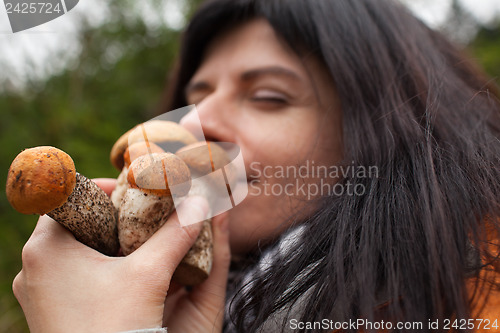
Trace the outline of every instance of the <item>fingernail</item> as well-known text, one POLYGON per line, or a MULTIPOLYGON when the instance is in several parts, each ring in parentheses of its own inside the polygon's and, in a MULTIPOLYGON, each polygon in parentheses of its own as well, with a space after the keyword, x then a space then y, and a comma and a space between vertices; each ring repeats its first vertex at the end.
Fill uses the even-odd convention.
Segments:
POLYGON ((206 219, 209 211, 209 206, 207 201, 203 197, 197 196, 186 198, 177 211, 179 222, 182 226, 185 226, 199 222, 200 222, 206 219))

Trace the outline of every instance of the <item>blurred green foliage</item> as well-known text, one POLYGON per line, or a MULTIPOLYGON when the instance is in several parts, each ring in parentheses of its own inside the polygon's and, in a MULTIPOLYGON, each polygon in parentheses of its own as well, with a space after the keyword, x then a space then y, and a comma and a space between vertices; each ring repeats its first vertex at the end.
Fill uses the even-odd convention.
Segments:
MULTIPOLYGON (((21 215, 13 210, 7 201, 4 191, 7 171, 11 162, 19 152, 25 148, 42 145, 51 145, 62 149, 72 156, 79 172, 89 177, 115 177, 119 174, 109 163, 109 151, 117 138, 136 124, 154 117, 158 112, 158 105, 177 51, 180 32, 163 25, 150 29, 140 17, 132 18, 126 16, 127 8, 133 6, 134 0, 113 0, 109 2, 110 16, 106 23, 98 27, 91 27, 84 24, 79 38, 82 46, 76 65, 55 76, 50 77, 44 82, 30 82, 23 91, 0 90, 0 113, 2 117, 0 124, 0 177, 0 284, 0 332, 29 332, 22 311, 12 294, 11 288, 12 280, 21 268, 21 250, 35 226, 37 217, 21 215)), ((500 76, 500 24, 495 28, 482 28, 477 37, 469 46, 472 52, 493 78, 500 76)), ((200 0, 187 1, 185 14, 189 16, 195 6, 200 0)))
MULTIPOLYGON (((65 151, 73 158, 78 171, 90 178, 99 177, 115 177, 119 174, 109 163, 109 153, 113 144, 119 136, 136 124, 148 120, 157 114, 159 104, 178 46, 180 32, 163 25, 148 27, 139 15, 132 16, 126 11, 134 5, 133 1, 114 0, 109 3, 109 19, 100 27, 92 27, 82 21, 83 28, 80 35, 81 51, 75 64, 65 71, 42 82, 29 82, 23 91, 0 90, 0 112, 2 119, 0 123, 0 193, 0 332, 29 332, 23 314, 11 291, 12 280, 21 268, 21 250, 35 226, 38 217, 19 214, 10 207, 4 192, 8 167, 17 154, 25 148, 43 145, 55 146, 65 151)), ((194 3, 200 1, 190 1, 185 13, 189 14, 194 3)))
POLYGON ((500 83, 500 19, 496 25, 490 25, 486 27, 481 27, 476 37, 469 45, 470 50, 476 58, 476 59, 497 84, 500 83))

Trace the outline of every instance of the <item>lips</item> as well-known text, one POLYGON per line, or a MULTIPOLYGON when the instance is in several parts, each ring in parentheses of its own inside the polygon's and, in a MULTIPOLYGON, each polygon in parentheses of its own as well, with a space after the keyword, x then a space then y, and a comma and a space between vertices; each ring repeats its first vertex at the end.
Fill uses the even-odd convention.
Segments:
POLYGON ((259 176, 259 170, 252 168, 252 164, 255 162, 253 162, 248 164, 246 163, 245 162, 245 166, 247 178, 247 183, 249 183, 259 181, 260 177, 259 176))
POLYGON ((255 176, 249 175, 247 177, 247 183, 254 183, 259 181, 259 178, 255 176))

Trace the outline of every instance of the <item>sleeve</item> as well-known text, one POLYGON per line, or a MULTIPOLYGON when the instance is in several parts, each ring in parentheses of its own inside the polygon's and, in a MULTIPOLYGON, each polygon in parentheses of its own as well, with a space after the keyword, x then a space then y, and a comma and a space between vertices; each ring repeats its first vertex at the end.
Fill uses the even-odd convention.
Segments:
POLYGON ((144 329, 134 330, 123 332, 118 332, 121 333, 167 333, 167 328, 152 328, 148 329, 144 329))

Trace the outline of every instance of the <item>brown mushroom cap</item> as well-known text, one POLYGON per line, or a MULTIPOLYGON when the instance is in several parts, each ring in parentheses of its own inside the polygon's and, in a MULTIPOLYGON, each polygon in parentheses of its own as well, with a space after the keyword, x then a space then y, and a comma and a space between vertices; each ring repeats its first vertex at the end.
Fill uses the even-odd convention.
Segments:
POLYGON ((169 151, 166 147, 163 147, 162 143, 166 143, 178 145, 187 145, 197 141, 195 137, 187 130, 175 122, 160 120, 152 120, 139 125, 128 131, 119 138, 112 148, 110 158, 113 165, 120 171, 124 165, 124 160, 123 156, 126 149, 131 143, 145 141, 154 142, 160 145, 164 150, 169 151), (144 133, 146 133, 147 138, 145 138, 144 133))
POLYGON ((194 178, 205 176, 205 184, 210 190, 220 194, 229 191, 231 186, 235 184, 237 178, 234 168, 230 163, 231 161, 225 150, 220 146, 213 142, 198 142, 179 149, 176 153, 188 166, 194 178), (220 176, 212 172, 224 168, 224 183, 221 183, 220 176))
POLYGON ((124 158, 125 166, 130 166, 131 162, 140 156, 148 154, 157 153, 164 153, 165 151, 160 147, 154 143, 150 142, 143 141, 134 143, 127 147, 123 156, 124 158))
POLYGON ((211 142, 197 142, 184 147, 183 147, 176 152, 177 157, 178 156, 187 164, 191 171, 201 175, 206 175, 227 165, 230 161, 225 151, 218 144, 211 142))
POLYGON ((191 186, 191 176, 188 166, 177 156, 170 153, 163 153, 159 154, 153 153, 154 154, 142 155, 137 158, 130 164, 127 180, 131 187, 140 189, 145 192, 159 196, 168 196, 172 195, 171 191, 171 187, 176 185, 174 194, 177 196, 182 196, 187 194, 191 186))
POLYGON ((11 205, 18 211, 25 214, 38 214, 43 215, 63 205, 66 201, 69 195, 72 193, 76 183, 76 172, 74 163, 70 156, 61 150, 53 147, 45 146, 23 150, 13 161, 9 169, 6 190, 7 197, 11 205))

